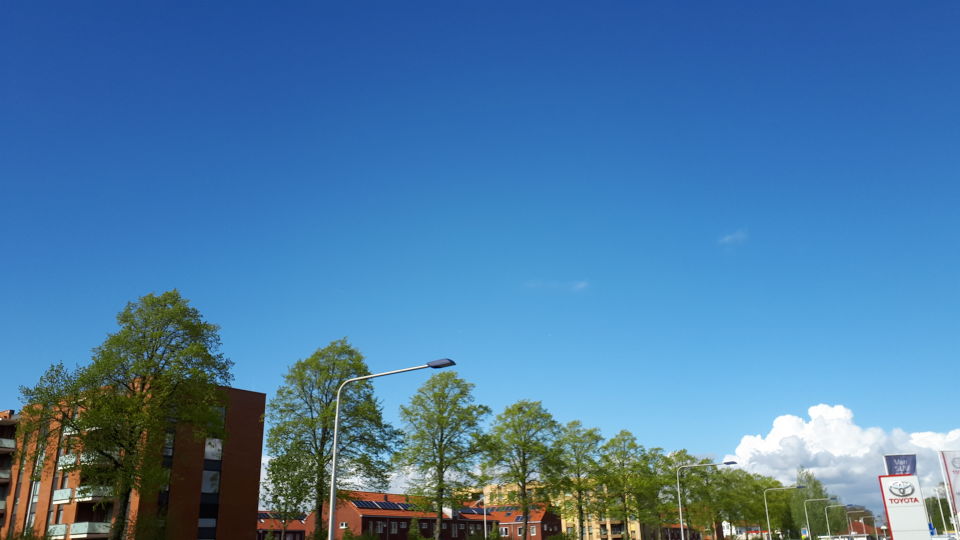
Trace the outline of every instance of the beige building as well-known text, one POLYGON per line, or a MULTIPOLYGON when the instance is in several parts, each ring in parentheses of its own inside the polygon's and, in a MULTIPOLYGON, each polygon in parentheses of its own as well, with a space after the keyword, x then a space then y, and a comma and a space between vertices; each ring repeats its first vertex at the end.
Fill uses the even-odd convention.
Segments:
MULTIPOLYGON (((628 532, 630 540, 642 540, 643 530, 638 520, 631 520, 625 525, 623 521, 609 516, 598 516, 587 510, 585 514, 584 529, 584 540, 621 540, 625 538, 624 532, 628 532)), ((579 539, 576 513, 572 503, 572 495, 567 494, 559 500, 551 500, 550 504, 560 515, 562 532, 570 538, 579 539)), ((517 499, 517 486, 513 484, 492 484, 483 487, 483 496, 487 506, 515 503, 517 499)), ((531 501, 548 500, 539 484, 532 484, 529 488, 531 492, 531 501)))

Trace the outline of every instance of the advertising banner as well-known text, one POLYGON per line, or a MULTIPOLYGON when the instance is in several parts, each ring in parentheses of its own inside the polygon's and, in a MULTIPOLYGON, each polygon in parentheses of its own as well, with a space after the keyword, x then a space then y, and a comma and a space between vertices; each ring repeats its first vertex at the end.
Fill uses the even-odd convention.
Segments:
POLYGON ((930 536, 929 523, 917 475, 888 475, 879 477, 881 491, 887 520, 892 540, 929 540, 930 536))
POLYGON ((953 512, 957 511, 958 507, 957 503, 960 502, 960 451, 944 451, 940 452, 944 469, 946 472, 946 480, 948 493, 947 496, 953 512))
POLYGON ((884 455, 886 471, 887 475, 912 475, 917 474, 917 459, 915 454, 902 454, 898 455, 884 455))

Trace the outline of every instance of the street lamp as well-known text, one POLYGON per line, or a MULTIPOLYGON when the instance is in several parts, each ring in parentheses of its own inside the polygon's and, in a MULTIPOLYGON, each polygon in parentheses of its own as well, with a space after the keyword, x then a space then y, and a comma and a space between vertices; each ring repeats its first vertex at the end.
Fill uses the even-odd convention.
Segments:
POLYGON ((807 506, 808 502, 837 500, 837 497, 833 496, 834 497, 822 498, 806 499, 804 502, 804 508, 807 528, 807 532, 811 540, 815 538, 812 533, 807 506))
MULTIPOLYGON (((869 511, 865 510, 848 510, 846 513, 848 525, 848 531, 852 538, 854 532, 852 526, 852 522, 850 518, 850 514, 868 514, 869 511)), ((861 520, 861 524, 863 524, 862 519, 861 520)))
POLYGON ((839 505, 829 505, 825 506, 824 511, 826 524, 828 535, 828 540, 832 539, 832 533, 830 530, 828 511, 829 508, 838 507, 847 507, 851 505, 837 504, 839 505))
POLYGON ((439 369, 455 365, 453 360, 444 358, 432 361, 422 365, 348 379, 341 383, 336 394, 331 461, 330 494, 328 504, 328 540, 334 540, 334 536, 336 497, 337 452, 338 448, 338 435, 340 408, 340 399, 342 390, 348 383, 427 368, 439 369))
POLYGON ((797 489, 802 489, 807 486, 801 485, 792 485, 794 486, 769 488, 765 489, 763 493, 765 509, 766 520, 769 540, 772 540, 772 531, 770 523, 768 506, 767 499, 767 492, 772 491, 777 491, 797 489))
POLYGON ((876 517, 868 514, 863 516, 860 519, 861 524, 863 527, 864 534, 868 536, 869 537, 864 520, 868 518, 870 518, 874 520, 874 524, 875 534, 876 532, 876 517))
POLYGON ((691 465, 683 465, 677 468, 676 473, 679 516, 681 539, 679 540, 685 540, 684 535, 684 529, 682 509, 682 499, 680 483, 680 474, 683 469, 701 467, 715 467, 723 465, 736 465, 737 461, 727 461, 720 463, 695 464, 691 465))

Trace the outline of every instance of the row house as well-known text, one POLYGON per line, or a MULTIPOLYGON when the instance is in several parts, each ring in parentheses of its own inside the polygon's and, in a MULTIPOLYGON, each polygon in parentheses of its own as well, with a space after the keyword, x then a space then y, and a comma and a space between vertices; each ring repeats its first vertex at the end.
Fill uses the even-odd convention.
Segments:
POLYGON ((525 521, 520 505, 502 505, 483 507, 476 507, 476 513, 461 514, 461 517, 474 522, 481 522, 485 519, 483 513, 485 510, 487 523, 496 522, 496 526, 501 538, 505 540, 522 540, 526 530, 528 540, 534 540, 562 534, 561 518, 552 512, 546 504, 532 504, 528 509, 528 515, 525 521))

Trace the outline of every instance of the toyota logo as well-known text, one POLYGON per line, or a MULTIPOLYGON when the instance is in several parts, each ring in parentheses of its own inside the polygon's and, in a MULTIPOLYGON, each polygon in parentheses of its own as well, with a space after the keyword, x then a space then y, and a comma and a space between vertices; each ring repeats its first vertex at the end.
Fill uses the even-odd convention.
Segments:
POLYGON ((912 483, 904 481, 898 481, 891 484, 888 488, 891 494, 897 497, 907 497, 912 495, 916 491, 912 483))

